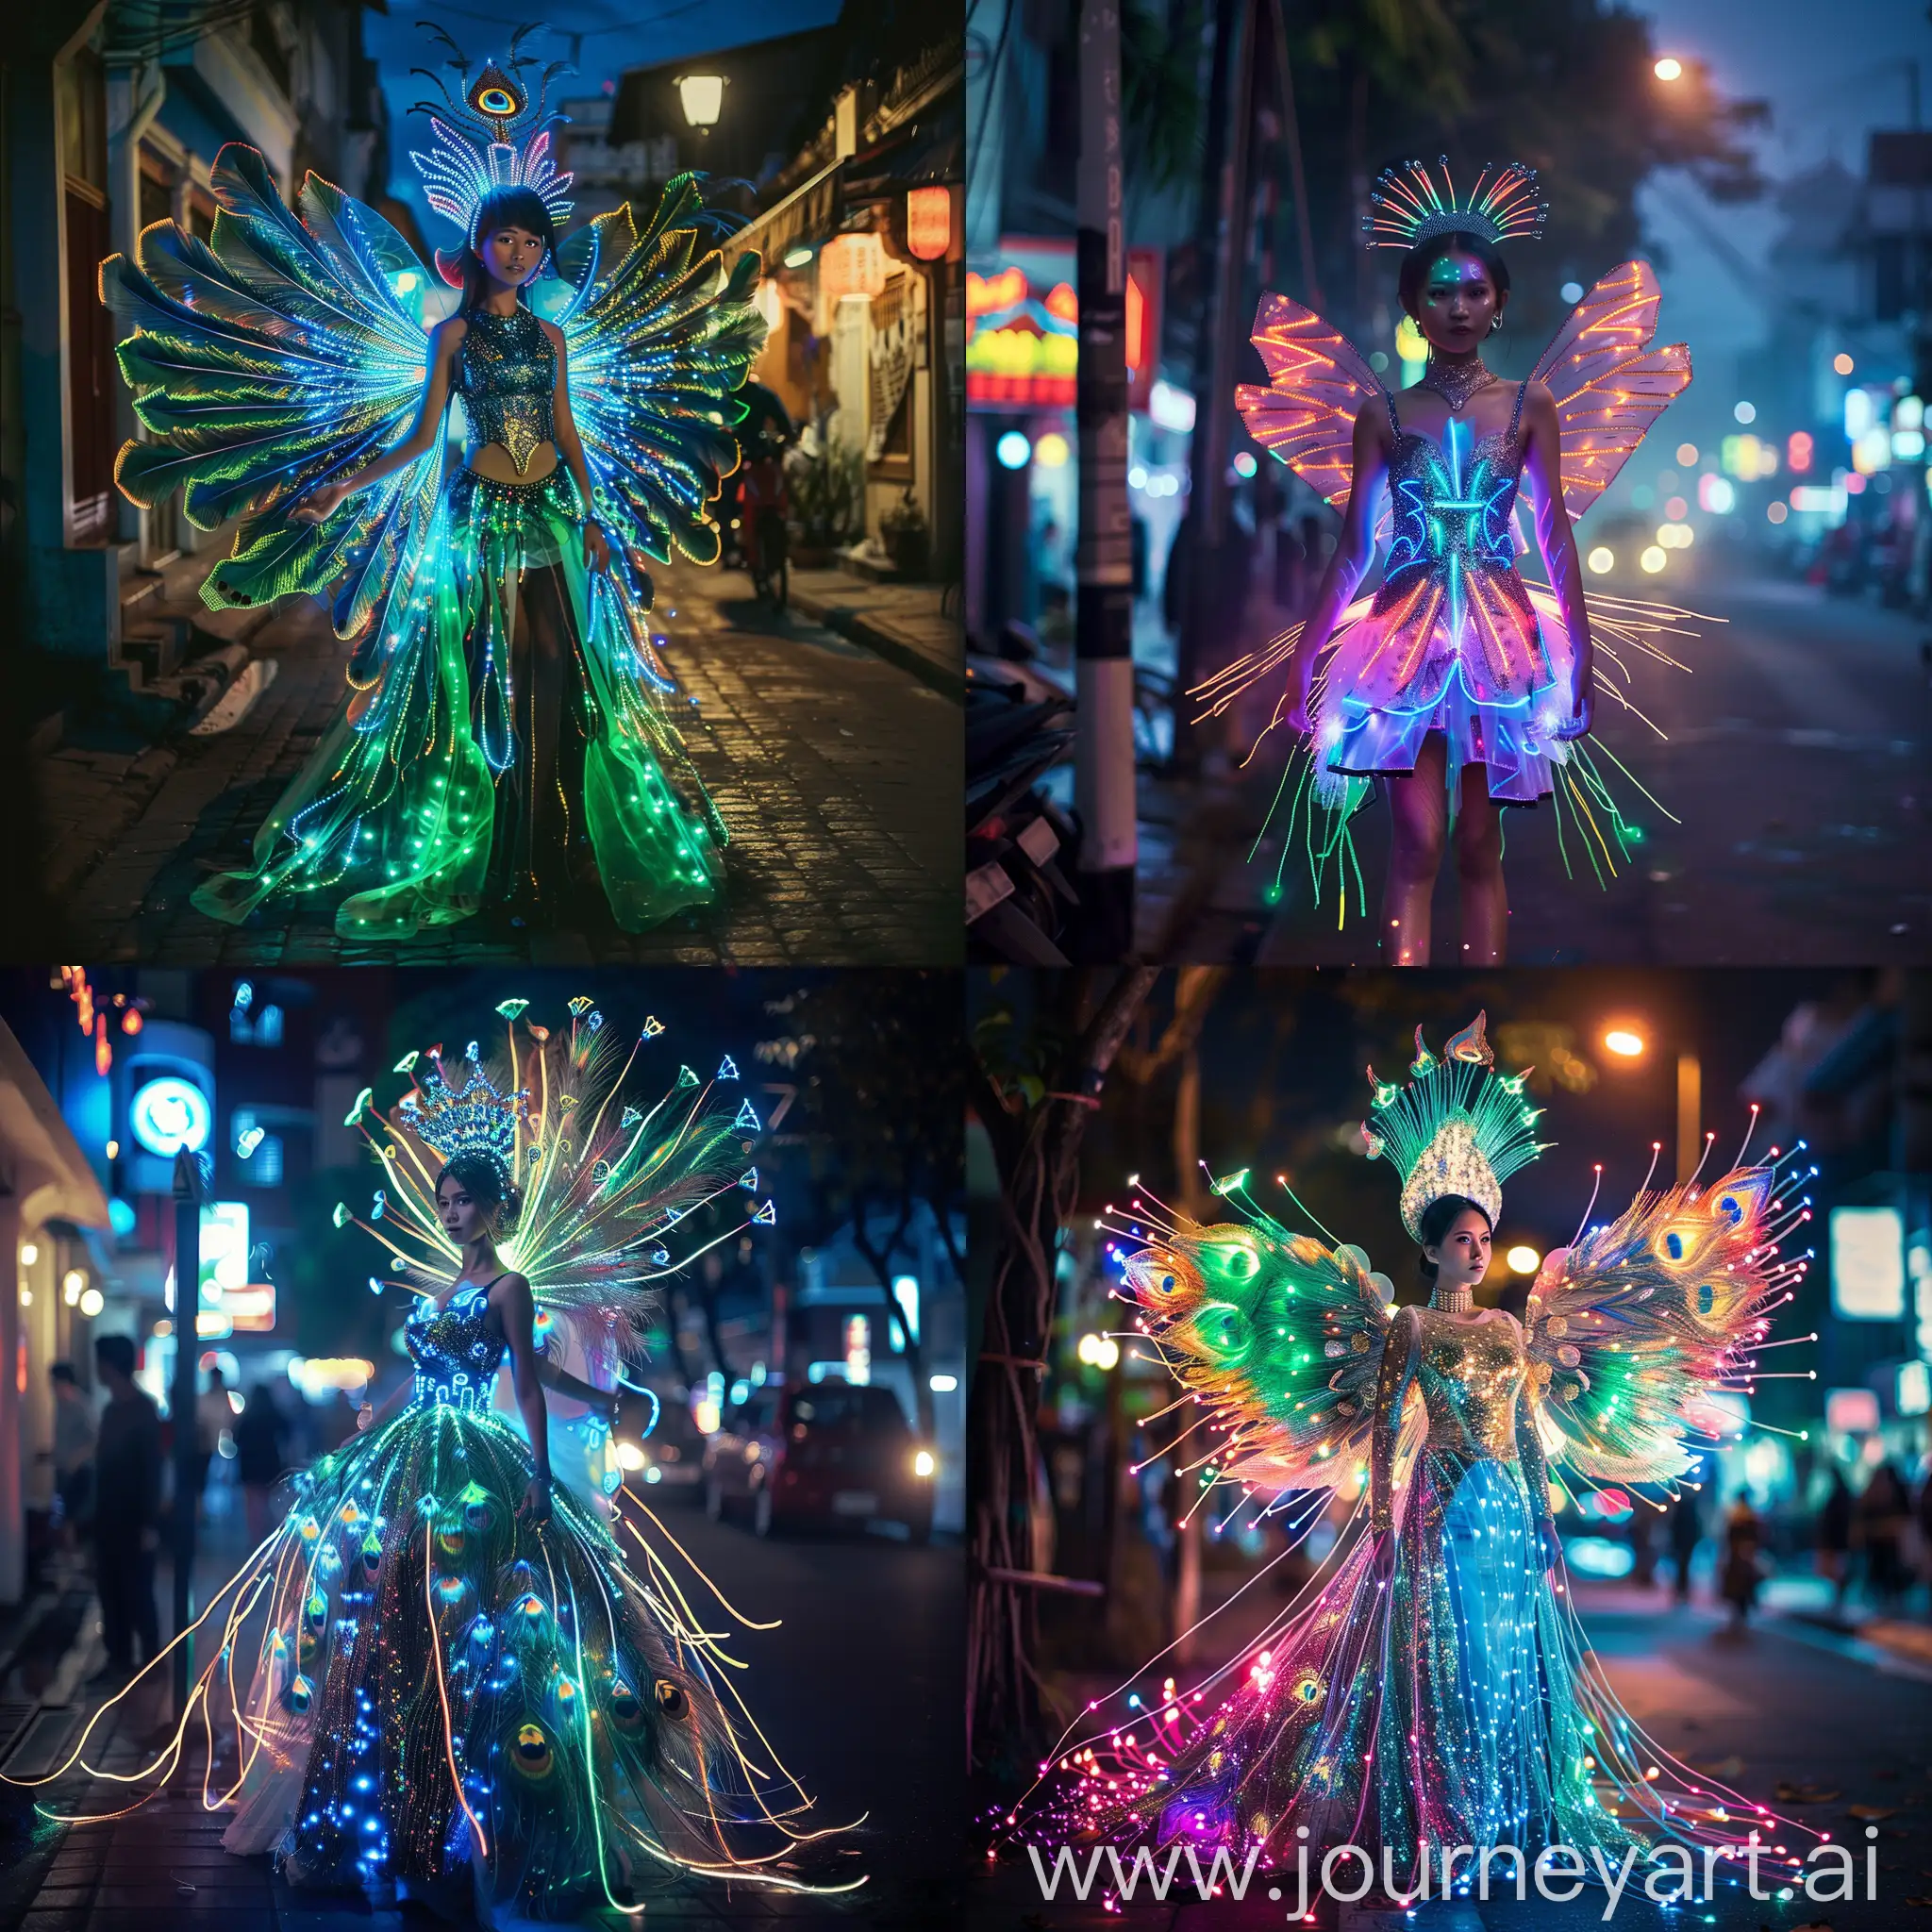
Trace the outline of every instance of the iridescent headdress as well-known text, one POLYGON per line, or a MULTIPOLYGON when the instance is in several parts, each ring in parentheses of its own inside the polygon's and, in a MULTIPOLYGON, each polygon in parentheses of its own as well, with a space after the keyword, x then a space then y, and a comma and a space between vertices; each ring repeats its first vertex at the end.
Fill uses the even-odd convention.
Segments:
POLYGON ((1548 1145, 1535 1141, 1532 1128, 1541 1110, 1528 1107, 1522 1096, 1529 1069, 1508 1077, 1494 1073, 1494 1058, 1485 1037, 1486 1014, 1479 1013, 1473 1024, 1448 1041, 1440 1059, 1430 1054, 1417 1027, 1417 1054, 1405 1087, 1381 1082, 1368 1070, 1374 1096, 1370 1120, 1361 1127, 1371 1157, 1387 1158, 1404 1176, 1400 1208, 1406 1228, 1420 1241, 1422 1218, 1433 1201, 1446 1195, 1459 1195, 1477 1203, 1494 1223, 1501 1217, 1501 1181, 1532 1160, 1548 1145))
MULTIPOLYGON (((520 53, 524 40, 538 29, 537 23, 518 27, 503 65, 488 60, 474 80, 469 79, 472 62, 446 32, 430 23, 418 23, 448 45, 454 57, 448 64, 460 85, 457 93, 442 77, 423 69, 410 70, 437 85, 443 106, 421 101, 412 111, 428 113, 436 143, 428 153, 411 151, 410 158, 422 177, 428 205, 460 228, 467 245, 475 243, 475 226, 483 203, 491 193, 508 188, 525 188, 540 196, 557 227, 561 228, 574 204, 564 194, 574 176, 558 170, 549 157, 551 126, 560 116, 544 111, 549 84, 571 68, 567 62, 556 61, 543 68, 534 101, 521 72, 537 64, 536 57, 520 53)), ((462 285, 457 258, 438 250, 438 270, 454 287, 462 285)))
POLYGON ((1469 197, 1459 200, 1451 181, 1447 158, 1439 162, 1440 180, 1421 162, 1410 160, 1402 169, 1385 168, 1369 194, 1373 211, 1361 220, 1367 246, 1409 248, 1441 234, 1467 232, 1493 244, 1509 238, 1539 239, 1548 213, 1548 203, 1540 198, 1538 171, 1519 163, 1485 164, 1469 197))
POLYGON ((479 1069, 477 1045, 468 1045, 460 1084, 452 1083, 439 1048, 427 1055, 431 1070, 398 1105, 404 1124, 446 1162, 461 1156, 485 1158, 498 1174, 507 1195, 515 1183, 515 1160, 519 1128, 528 1117, 529 1094, 526 1089, 505 1093, 479 1069))

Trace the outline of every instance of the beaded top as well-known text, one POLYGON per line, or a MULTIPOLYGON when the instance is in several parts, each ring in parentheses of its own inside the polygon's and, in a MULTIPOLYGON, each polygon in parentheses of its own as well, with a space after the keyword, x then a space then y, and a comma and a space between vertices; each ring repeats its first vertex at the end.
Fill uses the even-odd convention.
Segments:
POLYGON ((467 328, 458 359, 457 383, 474 441, 480 446, 498 442, 508 452, 520 475, 525 473, 534 450, 555 437, 552 406, 557 375, 556 351, 535 315, 521 306, 507 317, 478 307, 464 317, 467 328))
POLYGON ((491 1333, 488 1324, 488 1294, 492 1283, 475 1283, 462 1288, 441 1307, 428 1296, 422 1297, 405 1324, 405 1339, 416 1369, 412 1401, 472 1409, 490 1407, 495 1377, 506 1352, 506 1343, 491 1333))

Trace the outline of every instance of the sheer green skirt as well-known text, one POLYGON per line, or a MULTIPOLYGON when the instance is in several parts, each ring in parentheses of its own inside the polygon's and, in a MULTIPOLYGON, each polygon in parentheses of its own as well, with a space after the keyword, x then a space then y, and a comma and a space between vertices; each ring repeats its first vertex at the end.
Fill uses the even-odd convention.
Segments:
POLYGON ((236 924, 277 895, 314 895, 335 904, 335 928, 343 938, 391 938, 458 923, 524 889, 552 897, 583 883, 592 863, 618 925, 638 932, 719 895, 726 828, 697 777, 673 715, 683 705, 649 632, 650 581, 623 556, 601 576, 584 567, 581 505, 562 468, 535 483, 503 484, 463 469, 453 475, 428 536, 383 616, 350 660, 351 697, 254 838, 252 869, 213 877, 192 895, 203 913, 236 924))

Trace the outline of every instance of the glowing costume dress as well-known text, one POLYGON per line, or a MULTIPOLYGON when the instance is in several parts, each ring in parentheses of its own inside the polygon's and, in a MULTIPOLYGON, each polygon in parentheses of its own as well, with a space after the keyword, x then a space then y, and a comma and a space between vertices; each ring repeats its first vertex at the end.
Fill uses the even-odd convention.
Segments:
MULTIPOLYGON (((1570 716, 1574 653, 1557 596, 1518 575, 1515 558, 1526 547, 1516 508, 1524 456, 1520 387, 1507 432, 1478 438, 1452 413, 1443 442, 1403 426, 1396 399, 1356 347, 1311 310, 1281 295, 1263 295, 1252 336, 1271 383, 1239 386, 1236 402, 1254 440, 1288 464, 1338 511, 1345 511, 1353 475, 1353 425, 1365 406, 1384 405, 1395 439, 1376 538, 1388 542, 1381 585, 1344 608, 1319 658, 1309 696, 1313 739, 1290 760, 1290 848, 1300 823, 1320 900, 1332 864, 1343 889, 1355 863, 1347 827, 1377 774, 1413 772, 1425 735, 1443 732, 1452 801, 1464 765, 1485 765, 1491 797, 1513 805, 1553 799, 1560 840, 1569 812, 1599 877, 1627 856, 1627 825, 1608 784, 1582 742, 1557 737, 1570 716)), ((1552 391, 1559 421, 1564 508, 1574 522, 1597 500, 1660 412, 1690 381, 1689 350, 1681 344, 1651 349, 1660 294, 1649 264, 1631 260, 1613 270, 1580 300, 1530 375, 1552 391)), ((1443 161, 1441 187, 1416 162, 1377 180, 1369 245, 1412 246, 1441 233, 1470 232, 1491 242, 1539 231, 1548 208, 1535 199, 1535 171, 1513 166, 1481 176, 1466 202, 1456 196, 1443 161)), ((1611 675, 1599 688, 1633 710, 1622 649, 1674 663, 1657 640, 1685 630, 1685 610, 1591 593, 1591 636, 1611 675)), ((1288 662, 1302 638, 1299 624, 1197 688, 1210 715, 1288 662)))
MULTIPOLYGON (((1217 1847, 1276 1871, 1346 1842, 1389 1855, 1401 1884, 1421 1848, 1569 1845, 1619 1861, 1632 1845, 1740 1842, 1772 1814, 1673 1761, 1620 1708, 1539 1545, 1556 1470, 1593 1482, 1673 1486, 1695 1462, 1685 1437, 1724 1427, 1707 1396, 1753 1374, 1750 1355, 1805 1263, 1778 1260, 1774 1236, 1803 1211, 1783 1202, 1777 1167, 1757 1166, 1653 1193, 1543 1262, 1522 1324, 1494 1308, 1471 1321, 1393 1303, 1393 1288, 1358 1249, 1294 1233, 1244 1199, 1245 1174, 1216 1184, 1250 1219, 1211 1226, 1178 1218, 1124 1260, 1126 1294, 1142 1311, 1138 1326, 1197 1402, 1210 1440, 1200 1506, 1217 1490, 1306 1532, 1340 1488, 1371 1477, 1331 1561, 1244 1653, 1201 1685, 1109 1720, 1094 1714, 1008 1824, 1031 1839, 1217 1847)), ((1403 1215, 1412 1234, 1432 1199, 1457 1193, 1498 1214, 1501 1179, 1539 1154, 1522 1076, 1495 1075, 1480 1016, 1436 1058, 1421 1043, 1407 1087, 1377 1083, 1367 1144, 1404 1173, 1403 1215)), ((1130 1234, 1144 1238, 1161 1218, 1137 1198, 1130 1234)))
MULTIPOLYGON (((205 1801, 235 1812, 223 1841, 234 1853, 275 1852, 291 1882, 468 1891, 483 1919, 567 1918, 690 1873, 802 1890, 797 1869, 796 1847, 816 1837, 789 1822, 809 1800, 774 1757, 728 1680, 733 1663, 714 1631, 724 1599, 694 1606, 665 1551, 677 1549, 648 1511, 608 1503, 620 1483, 603 1416, 550 1414, 555 1513, 541 1528, 516 1516, 535 1463, 520 1419, 491 1406, 505 1346, 486 1326, 488 1283, 436 1300, 460 1259, 434 1214, 433 1181, 447 1158, 481 1149, 500 1158, 524 1190, 523 1223, 501 1257, 531 1280, 539 1349, 557 1358, 569 1333, 596 1382, 608 1389, 639 1346, 656 1279, 687 1263, 664 1245, 696 1208, 758 1182, 744 1151, 760 1127, 728 1058, 710 1083, 687 1069, 648 1111, 628 1104, 623 1074, 662 1027, 653 1019, 627 1056, 585 999, 562 1036, 533 1029, 491 1074, 432 1055, 378 1138, 366 1091, 352 1114, 383 1159, 383 1185, 363 1227, 394 1250, 391 1274, 422 1286, 404 1332, 415 1370, 409 1405, 307 1471, 289 1516, 201 1613, 203 1667, 172 1746, 135 1783, 170 1774, 188 1738, 209 1737, 205 1801)), ((91 1772, 84 1734, 68 1763, 91 1772)))
MULTIPOLYGON (((342 479, 408 434, 422 401, 429 354, 423 264, 389 222, 311 174, 287 208, 255 149, 227 146, 212 173, 220 210, 208 244, 167 221, 143 229, 134 255, 103 263, 101 297, 134 325, 116 353, 151 441, 125 446, 115 474, 125 495, 152 508, 180 488, 185 514, 200 529, 241 519, 234 552, 202 586, 211 608, 252 608, 295 592, 331 600, 337 635, 353 642, 345 707, 256 835, 252 869, 212 879, 192 895, 201 911, 235 923, 279 892, 325 896, 344 937, 398 936, 467 919, 519 874, 555 889, 585 835, 617 924, 639 931, 717 896, 726 830, 692 768, 675 718, 675 688, 651 630, 648 559, 716 561, 720 537, 706 509, 739 459, 728 425, 765 327, 747 299, 759 262, 747 253, 728 271, 701 237, 702 206, 691 175, 675 177, 641 219, 626 206, 580 228, 557 251, 570 397, 596 501, 586 507, 562 464, 541 481, 494 482, 449 460, 445 424, 429 452, 308 525, 287 513, 321 484, 342 479), (521 595, 561 640, 567 693, 559 716, 537 716, 510 673, 521 595), (593 509, 613 552, 608 574, 585 570, 583 522, 593 509), (533 744, 539 733, 559 738, 556 780, 539 789, 533 744)), ((414 156, 432 206, 469 234, 485 193, 508 186, 535 190, 561 226, 570 179, 550 162, 542 91, 531 101, 515 50, 432 114, 433 153, 414 156)), ((521 471, 549 432, 554 354, 533 317, 472 315, 456 382, 474 441, 503 442, 521 471)))

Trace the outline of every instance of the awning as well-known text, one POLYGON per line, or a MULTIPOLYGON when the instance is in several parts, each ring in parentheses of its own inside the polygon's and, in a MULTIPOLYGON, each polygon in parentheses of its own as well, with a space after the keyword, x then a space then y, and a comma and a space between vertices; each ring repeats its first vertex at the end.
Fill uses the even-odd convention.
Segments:
POLYGON ((4 1021, 0 1023, 0 1172, 17 1198, 23 1227, 38 1227, 52 1218, 96 1229, 108 1226, 108 1201, 95 1174, 42 1079, 4 1021))
POLYGON ((803 242, 815 243, 836 233, 843 214, 841 189, 842 161, 834 161, 723 243, 720 252, 728 268, 748 251, 757 251, 768 266, 776 265, 790 249, 803 242))

